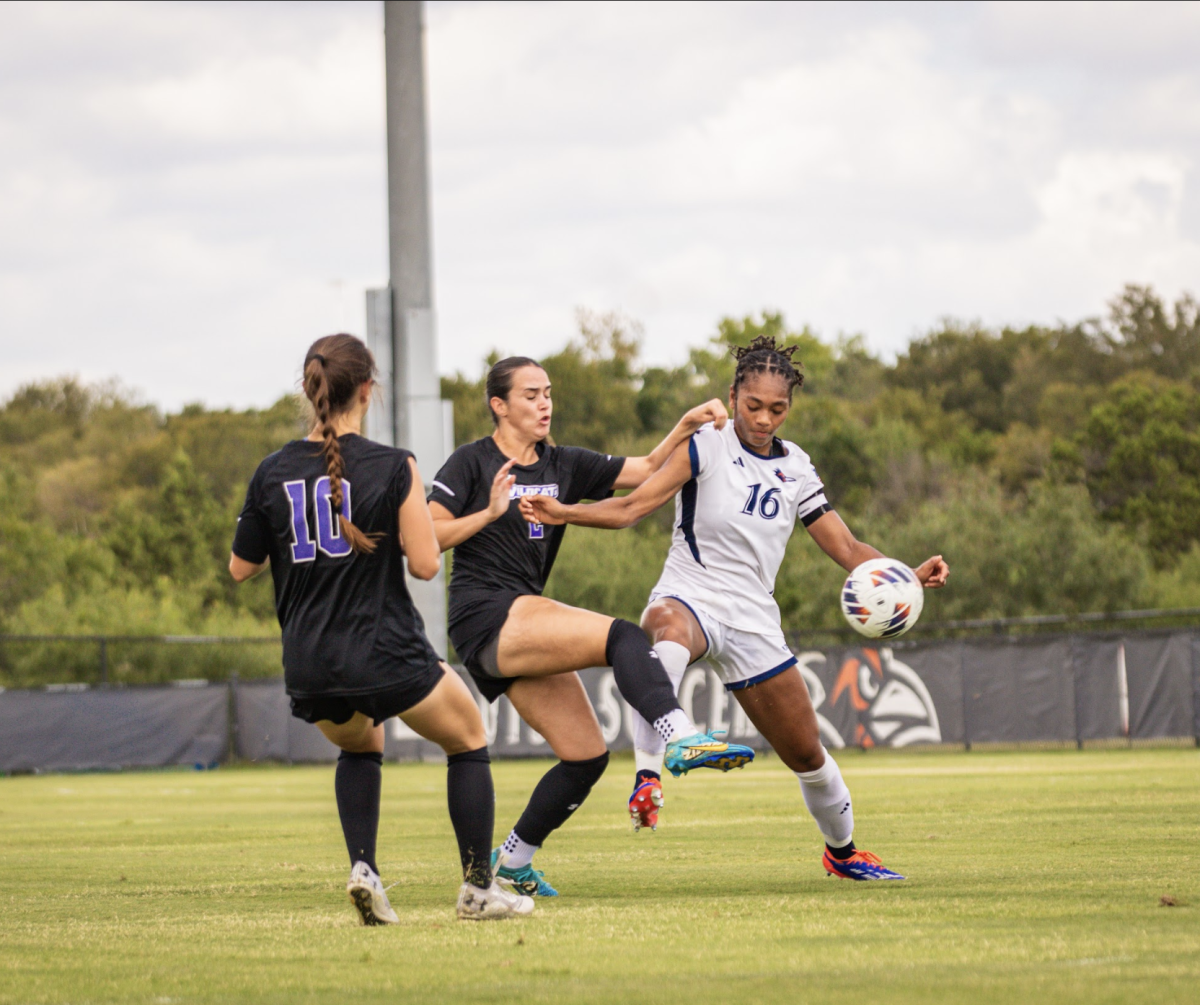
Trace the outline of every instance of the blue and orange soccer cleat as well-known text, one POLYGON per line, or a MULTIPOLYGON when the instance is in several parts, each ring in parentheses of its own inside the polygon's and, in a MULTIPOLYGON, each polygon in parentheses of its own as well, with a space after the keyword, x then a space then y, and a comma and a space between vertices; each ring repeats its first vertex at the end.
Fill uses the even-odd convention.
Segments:
POLYGON ((879 858, 875 854, 858 849, 847 859, 842 860, 833 857, 826 847, 822 861, 823 867, 830 876, 862 881, 875 880, 904 880, 905 877, 883 866, 879 858))
POLYGON ((666 747, 665 766, 675 778, 697 767, 713 768, 724 771, 742 767, 753 760, 755 756, 754 750, 746 746, 727 743, 708 733, 698 733, 670 742, 666 747))
POLYGON ((661 780, 651 778, 647 778, 635 787, 628 804, 632 824, 635 832, 644 827, 656 830, 658 819, 658 812, 664 803, 661 780))

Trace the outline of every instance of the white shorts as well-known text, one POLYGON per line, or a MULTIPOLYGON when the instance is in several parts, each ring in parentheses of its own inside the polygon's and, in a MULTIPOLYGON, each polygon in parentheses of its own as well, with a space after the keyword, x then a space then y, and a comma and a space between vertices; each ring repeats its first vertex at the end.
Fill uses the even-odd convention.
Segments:
POLYGON ((703 658, 711 664, 727 690, 735 691, 763 682, 796 665, 797 661, 786 641, 781 628, 767 633, 747 631, 723 624, 701 607, 676 594, 656 591, 649 597, 649 603, 664 599, 672 599, 687 607, 699 624, 708 644, 708 648, 703 658))

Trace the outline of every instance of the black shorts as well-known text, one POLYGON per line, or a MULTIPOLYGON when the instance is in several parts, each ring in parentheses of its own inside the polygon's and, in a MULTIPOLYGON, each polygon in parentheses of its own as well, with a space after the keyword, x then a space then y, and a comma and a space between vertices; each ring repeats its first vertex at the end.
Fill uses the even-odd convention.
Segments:
POLYGON ((513 591, 499 591, 485 598, 474 599, 466 613, 458 617, 449 628, 449 635, 457 653, 482 695, 492 704, 504 694, 515 678, 489 673, 485 663, 494 669, 494 648, 487 660, 489 646, 494 646, 512 605, 519 596, 526 595, 513 591))
POLYGON ((413 707, 429 695, 441 680, 445 672, 438 663, 434 663, 422 669, 406 672, 404 681, 379 690, 360 694, 297 695, 289 693, 292 715, 310 723, 327 720, 337 725, 343 724, 351 719, 356 711, 371 717, 376 725, 413 707))

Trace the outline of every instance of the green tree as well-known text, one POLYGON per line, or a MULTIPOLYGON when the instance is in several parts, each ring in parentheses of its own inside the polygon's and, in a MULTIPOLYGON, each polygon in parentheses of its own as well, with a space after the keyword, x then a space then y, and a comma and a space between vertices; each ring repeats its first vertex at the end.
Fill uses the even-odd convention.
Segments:
POLYGON ((1200 539, 1200 396, 1190 385, 1145 374, 1135 374, 1115 384, 1102 402, 1093 409, 1081 440, 1088 488, 1099 511, 1107 518, 1131 528, 1142 528, 1159 563, 1170 561, 1200 539))

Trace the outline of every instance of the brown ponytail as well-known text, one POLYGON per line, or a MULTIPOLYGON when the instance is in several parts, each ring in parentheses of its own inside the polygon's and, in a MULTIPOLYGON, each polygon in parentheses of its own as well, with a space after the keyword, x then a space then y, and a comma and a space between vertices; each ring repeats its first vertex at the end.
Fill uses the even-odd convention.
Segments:
POLYGON ((311 346, 305 358, 303 373, 303 389, 314 409, 317 426, 323 438, 321 450, 325 460, 331 488, 330 500, 333 512, 337 514, 342 536, 356 554, 369 554, 377 548, 376 540, 381 534, 366 534, 353 525, 343 513, 344 496, 342 482, 345 472, 344 460, 333 426, 333 418, 349 407, 357 390, 363 383, 373 380, 376 370, 371 351, 357 338, 346 333, 320 338, 311 346))

